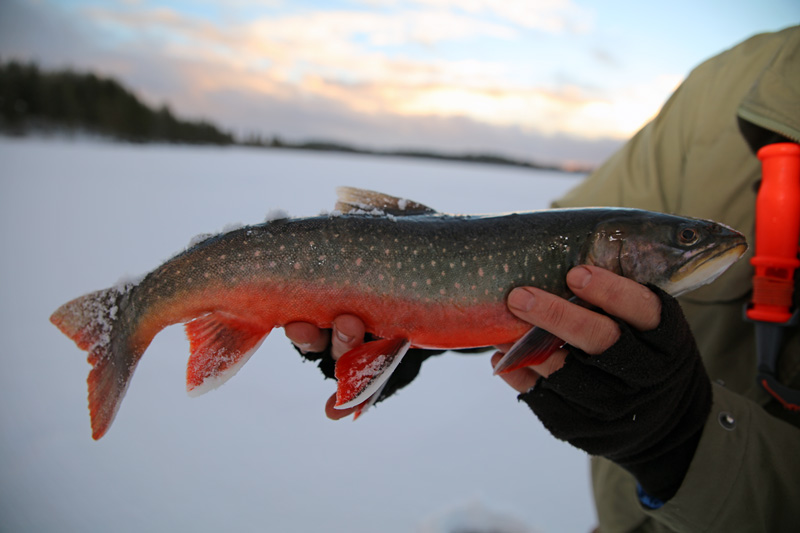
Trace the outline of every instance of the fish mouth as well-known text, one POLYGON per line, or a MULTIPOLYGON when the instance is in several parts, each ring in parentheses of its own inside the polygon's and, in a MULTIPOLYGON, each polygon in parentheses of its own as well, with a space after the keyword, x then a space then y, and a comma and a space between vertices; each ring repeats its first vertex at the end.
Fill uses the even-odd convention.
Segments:
POLYGON ((677 269, 671 277, 669 287, 664 289, 675 297, 693 290, 703 285, 711 283, 742 257, 748 248, 747 244, 742 238, 741 240, 737 240, 724 247, 718 245, 707 249, 700 253, 677 269))

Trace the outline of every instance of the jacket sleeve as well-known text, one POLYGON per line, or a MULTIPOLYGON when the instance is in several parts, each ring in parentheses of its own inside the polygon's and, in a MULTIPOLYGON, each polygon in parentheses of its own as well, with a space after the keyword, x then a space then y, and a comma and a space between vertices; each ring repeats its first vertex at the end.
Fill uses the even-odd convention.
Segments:
MULTIPOLYGON (((607 461, 596 461, 594 487, 601 527, 620 531, 646 528, 648 522, 656 530, 697 531, 790 530, 800 522, 800 513, 795 502, 800 501, 800 413, 782 413, 780 420, 753 399, 760 393, 754 390, 755 367, 753 338, 737 310, 714 330, 707 329, 709 315, 720 316, 724 306, 739 309, 749 290, 752 273, 747 256, 716 282, 688 295, 694 300, 692 317, 687 313, 712 380, 723 379, 731 389, 714 384, 713 406, 691 465, 677 494, 658 510, 646 510, 636 499, 633 478, 607 461)), ((560 207, 611 205, 641 208, 715 219, 745 231, 751 243, 758 163, 737 124, 737 108, 757 78, 760 67, 755 42, 720 56, 696 69, 670 98, 659 114, 601 167, 554 205, 560 207)))
POLYGON ((800 429, 767 414, 761 406, 714 383, 713 406, 694 457, 683 483, 676 495, 657 510, 645 510, 646 514, 675 531, 697 532, 704 531, 740 531, 746 524, 751 530, 772 531, 788 531, 800 523, 800 477, 800 429))

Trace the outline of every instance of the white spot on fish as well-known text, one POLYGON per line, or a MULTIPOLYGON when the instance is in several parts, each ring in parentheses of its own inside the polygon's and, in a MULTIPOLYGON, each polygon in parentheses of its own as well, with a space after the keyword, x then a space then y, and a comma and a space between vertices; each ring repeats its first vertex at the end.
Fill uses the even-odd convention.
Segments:
POLYGON ((456 289, 460 289, 461 287, 460 283, 456 282, 454 285, 454 286, 456 289))
POLYGON ((445 295, 446 293, 445 289, 440 289, 439 292, 441 295, 445 295))
POLYGON ((397 269, 401 269, 402 267, 402 262, 397 262, 396 265, 397 269))
POLYGON ((478 273, 479 276, 482 277, 483 277, 485 273, 484 272, 483 268, 479 268, 478 273))
POLYGON ((301 269, 301 263, 297 262, 294 265, 294 269, 297 270, 301 269))
POLYGON ((426 280, 426 284, 430 286, 431 284, 432 286, 432 281, 430 278, 426 280))
POLYGON ((504 264, 503 266, 505 274, 506 273, 510 272, 509 271, 509 266, 508 264, 504 264))
POLYGON ((363 261, 361 257, 357 258, 355 262, 356 266, 361 266, 361 265, 363 261))

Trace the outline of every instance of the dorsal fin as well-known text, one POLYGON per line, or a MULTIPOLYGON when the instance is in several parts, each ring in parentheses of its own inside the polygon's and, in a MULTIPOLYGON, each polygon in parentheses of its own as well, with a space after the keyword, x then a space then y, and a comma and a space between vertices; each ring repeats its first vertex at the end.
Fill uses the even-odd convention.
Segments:
POLYGON ((385 214, 396 216, 429 215, 437 213, 434 209, 413 201, 396 197, 373 191, 351 187, 337 187, 337 201, 335 209, 343 214, 377 210, 385 214))

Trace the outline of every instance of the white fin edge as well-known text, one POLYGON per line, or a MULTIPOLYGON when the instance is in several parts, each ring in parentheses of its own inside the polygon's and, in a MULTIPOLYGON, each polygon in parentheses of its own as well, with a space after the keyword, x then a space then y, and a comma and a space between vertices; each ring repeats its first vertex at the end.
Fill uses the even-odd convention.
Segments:
POLYGON ((339 406, 334 406, 335 409, 342 410, 357 406, 381 390, 389 378, 396 369, 407 352, 411 344, 407 339, 401 346, 389 367, 384 371, 357 396, 353 399, 339 406))
POLYGON ((240 359, 233 365, 224 371, 216 375, 210 376, 203 380, 203 383, 191 389, 187 389, 187 394, 191 397, 197 397, 219 387, 235 375, 258 349, 267 337, 269 333, 266 334, 255 344, 253 348, 244 353, 240 359))

